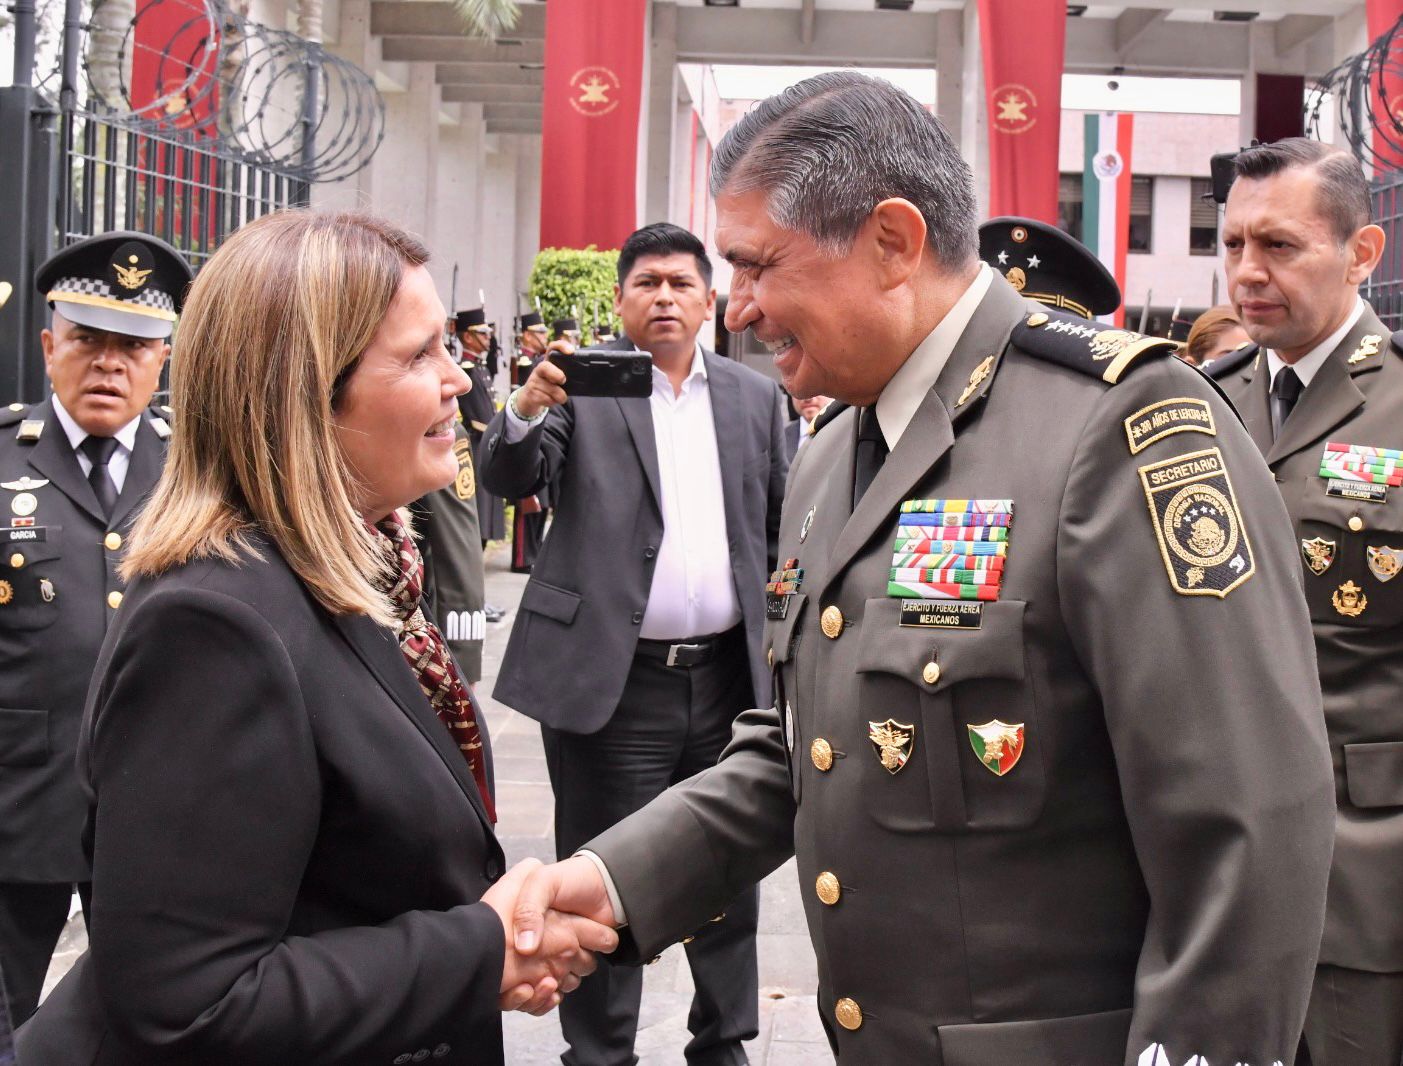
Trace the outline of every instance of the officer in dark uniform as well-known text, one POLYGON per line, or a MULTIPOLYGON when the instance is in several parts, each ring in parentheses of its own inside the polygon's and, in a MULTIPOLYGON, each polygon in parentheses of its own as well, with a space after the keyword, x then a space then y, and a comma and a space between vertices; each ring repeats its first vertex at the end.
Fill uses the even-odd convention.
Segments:
POLYGON ((1254 344, 1213 361, 1206 371, 1237 405, 1285 500, 1312 622, 1335 778, 1336 827, 1324 933, 1299 1062, 1322 1066, 1397 1066, 1403 1059, 1403 694, 1403 559, 1403 334, 1392 334, 1357 291, 1384 253, 1384 232, 1369 221, 1370 196, 1357 159, 1329 145, 1295 138, 1246 150, 1238 155, 1222 228, 1229 297, 1254 344))
POLYGON ((179 253, 165 242, 137 232, 113 232, 82 241, 58 252, 37 270, 36 286, 54 312, 41 340, 53 395, 33 407, 17 403, 0 412, 0 630, 0 821, 0 960, 16 1024, 35 1009, 54 945, 67 919, 74 884, 85 897, 90 872, 79 842, 87 807, 72 763, 87 686, 102 640, 124 593, 115 569, 136 511, 159 477, 170 430, 165 411, 147 409, 170 349, 168 341, 193 272, 179 253))
MULTIPOLYGON (((515 501, 512 537, 511 571, 521 573, 530 573, 543 539, 548 516, 550 486, 546 486, 536 495, 515 501)), ((573 347, 566 338, 549 339, 549 333, 539 312, 528 312, 521 317, 515 385, 524 384, 532 371, 551 349, 573 351, 573 347)))
MULTIPOLYGON (((455 333, 462 347, 463 365, 472 383, 472 388, 458 398, 459 407, 476 461, 486 427, 496 412, 493 378, 486 362, 494 341, 492 326, 488 325, 484 308, 477 308, 458 312, 455 316, 455 333)), ((479 491, 476 497, 479 514, 480 533, 483 547, 491 540, 502 540, 506 537, 504 503, 500 497, 479 491)))
POLYGON ((1170 344, 1033 303, 976 259, 974 178, 938 119, 889 83, 845 70, 813 77, 757 105, 723 138, 713 158, 717 249, 735 266, 725 325, 756 332, 794 395, 830 394, 849 404, 798 453, 787 483, 764 644, 773 674, 775 708, 742 712, 721 760, 524 884, 517 913, 562 905, 627 922, 616 958, 646 957, 702 926, 741 888, 795 855, 819 971, 819 1012, 839 1063, 965 1066, 1272 1066, 1290 1061, 1300 1032, 1323 916, 1332 822, 1330 769, 1306 612, 1278 492, 1242 425, 1211 383, 1169 354, 1170 344))
POLYGON ((563 317, 553 321, 551 325, 552 341, 564 341, 573 347, 577 347, 581 344, 582 332, 576 319, 571 317, 563 317))
POLYGON ((987 221, 979 227, 979 257, 1025 298, 1088 320, 1113 313, 1121 304, 1122 295, 1113 276, 1087 247, 1058 228, 1036 220, 1002 215, 987 221))

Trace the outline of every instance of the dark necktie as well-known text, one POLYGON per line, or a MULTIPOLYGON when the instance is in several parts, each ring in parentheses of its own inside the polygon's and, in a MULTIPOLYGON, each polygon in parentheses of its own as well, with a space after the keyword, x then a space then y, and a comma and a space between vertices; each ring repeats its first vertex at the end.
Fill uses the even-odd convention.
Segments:
POLYGON ((1282 427, 1296 404, 1304 387, 1299 377, 1292 367, 1287 366, 1280 370, 1272 384, 1271 393, 1271 410, 1273 430, 1273 439, 1278 438, 1282 427))
POLYGON ((91 464, 88 480, 103 510, 105 517, 110 518, 118 497, 118 492, 109 472, 109 463, 118 445, 118 441, 112 437, 102 437, 89 435, 80 443, 80 448, 91 464))
POLYGON ((888 453, 888 449, 873 406, 860 409, 858 436, 855 453, 855 471, 853 491, 853 506, 854 510, 877 475, 888 453))

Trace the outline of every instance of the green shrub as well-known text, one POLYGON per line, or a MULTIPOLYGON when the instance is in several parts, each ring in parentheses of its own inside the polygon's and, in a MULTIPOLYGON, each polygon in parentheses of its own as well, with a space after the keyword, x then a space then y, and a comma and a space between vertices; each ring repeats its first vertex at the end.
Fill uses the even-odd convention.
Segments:
POLYGON ((591 244, 587 249, 545 248, 536 255, 528 283, 528 295, 533 306, 538 304, 547 324, 558 318, 577 317, 583 330, 592 331, 596 320, 610 322, 614 333, 621 331, 621 323, 612 313, 618 254, 617 250, 601 251, 591 244))

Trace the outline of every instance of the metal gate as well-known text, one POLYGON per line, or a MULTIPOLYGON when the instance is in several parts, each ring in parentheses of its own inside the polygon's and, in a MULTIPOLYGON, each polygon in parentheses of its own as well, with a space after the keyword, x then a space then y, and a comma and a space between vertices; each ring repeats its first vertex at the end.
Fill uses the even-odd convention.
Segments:
POLYGON ((368 75, 309 41, 252 22, 220 0, 141 0, 106 68, 94 71, 86 52, 85 0, 64 0, 64 23, 57 58, 46 71, 35 70, 36 0, 16 0, 15 84, 0 89, 0 141, 7 159, 0 169, 0 297, 0 357, 0 402, 39 400, 46 390, 38 335, 47 324, 47 308, 31 284, 35 269, 58 247, 112 229, 136 229, 161 237, 180 250, 197 270, 231 232, 264 213, 309 203, 312 182, 346 177, 368 163, 383 136, 385 106, 368 75), (145 91, 135 83, 142 72, 158 88, 145 91))
POLYGON ((1388 328, 1395 331, 1403 328, 1403 173, 1391 171, 1374 181, 1371 196, 1373 221, 1384 229, 1387 238, 1382 259, 1361 292, 1388 328))

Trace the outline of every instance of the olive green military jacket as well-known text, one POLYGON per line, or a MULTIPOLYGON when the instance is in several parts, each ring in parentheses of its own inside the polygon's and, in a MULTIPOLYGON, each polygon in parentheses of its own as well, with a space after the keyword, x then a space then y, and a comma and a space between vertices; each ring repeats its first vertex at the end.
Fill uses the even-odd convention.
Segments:
POLYGON ((1321 962, 1367 971, 1403 973, 1403 702, 1403 581, 1394 581, 1403 563, 1403 485, 1372 485, 1321 475, 1327 444, 1403 450, 1403 349, 1368 308, 1321 367, 1273 443, 1268 398, 1268 360, 1253 347, 1209 369, 1242 413, 1249 432, 1265 456, 1285 500, 1312 622, 1336 785, 1337 822, 1321 962))
POLYGON ((1149 340, 1037 309, 996 277, 921 407, 854 512, 851 503, 856 412, 842 413, 801 452, 788 482, 778 555, 804 572, 766 630, 779 708, 742 714, 723 760, 587 845, 611 870, 629 920, 627 948, 645 957, 704 923, 738 891, 795 853, 818 966, 820 1012, 841 1063, 949 1066, 1178 1066, 1197 1054, 1215 1065, 1290 1063, 1302 1023, 1322 924, 1332 825, 1331 779, 1306 610, 1281 500, 1248 435, 1209 381, 1149 340), (997 601, 906 602, 887 593, 900 507, 906 500, 1012 500, 1006 567, 997 601))

